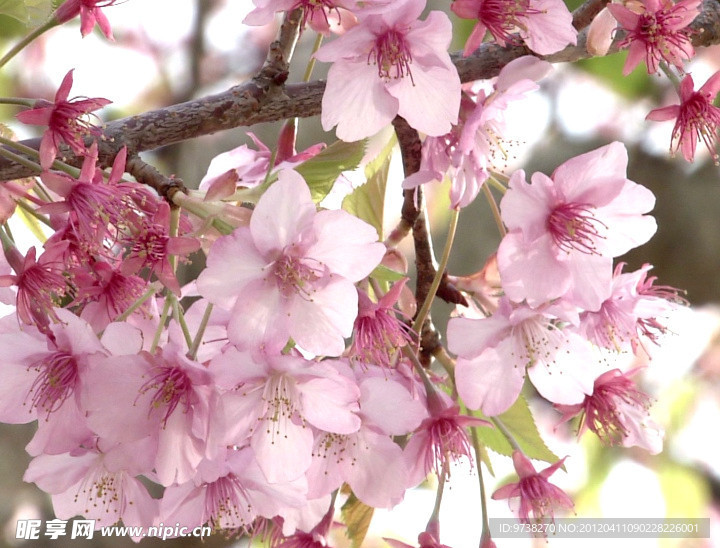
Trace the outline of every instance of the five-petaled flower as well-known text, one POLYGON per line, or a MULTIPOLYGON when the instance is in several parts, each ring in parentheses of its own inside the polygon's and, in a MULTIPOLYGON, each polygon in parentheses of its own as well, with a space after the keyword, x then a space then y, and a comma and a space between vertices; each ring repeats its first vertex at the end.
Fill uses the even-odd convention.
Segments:
POLYGON ((627 76, 639 63, 644 58, 649 73, 655 73, 660 62, 664 61, 675 66, 682 71, 682 61, 694 57, 694 50, 689 37, 690 31, 687 27, 699 13, 702 0, 682 0, 674 5, 671 0, 642 0, 642 11, 637 13, 620 4, 608 4, 608 8, 627 34, 619 44, 621 48, 629 45, 629 53, 622 73, 627 76))
POLYGON ((97 23, 104 35, 111 40, 115 40, 108 20, 100 8, 106 7, 115 4, 119 0, 68 0, 58 8, 55 13, 55 18, 59 23, 63 23, 72 19, 79 14, 81 18, 81 33, 83 37, 90 33, 97 23))
POLYGON ((538 520, 544 517, 554 517, 554 508, 558 507, 570 509, 574 506, 573 502, 563 490, 549 482, 548 478, 559 468, 563 465, 566 457, 537 473, 531 462, 522 452, 515 450, 512 457, 514 466, 519 477, 519 481, 501 487, 492 494, 494 500, 519 497, 519 519, 524 523, 531 523, 530 515, 532 511, 532 519, 538 520))
POLYGON ((26 124, 48 126, 42 138, 39 150, 41 167, 46 170, 50 167, 58 153, 58 148, 61 143, 67 144, 76 155, 84 155, 86 151, 84 140, 86 136, 99 134, 98 128, 80 117, 111 103, 108 99, 100 98, 75 98, 68 100, 69 93, 73 83, 73 69, 66 74, 56 93, 54 103, 43 100, 36 101, 34 108, 23 111, 17 114, 17 119, 26 124))
POLYGON ((720 164, 720 156, 717 149, 718 141, 718 129, 720 129, 720 109, 712 104, 720 89, 720 71, 718 71, 698 90, 694 92, 694 83, 691 75, 686 75, 680 84, 680 104, 654 109, 647 115, 646 119, 658 121, 676 120, 672 133, 671 154, 681 150, 684 158, 688 161, 693 161, 698 140, 702 140, 707 147, 716 165, 720 164))
POLYGON ((417 20, 425 6, 425 0, 398 0, 390 10, 377 14, 373 13, 361 19, 360 23, 345 34, 317 51, 315 57, 321 61, 334 63, 328 73, 327 85, 322 102, 321 122, 325 131, 337 125, 336 135, 344 141, 355 141, 375 134, 392 121, 396 114, 404 117, 413 128, 432 136, 445 135, 457 121, 461 90, 459 77, 447 51, 452 35, 451 23, 443 12, 432 11, 424 21, 417 20))

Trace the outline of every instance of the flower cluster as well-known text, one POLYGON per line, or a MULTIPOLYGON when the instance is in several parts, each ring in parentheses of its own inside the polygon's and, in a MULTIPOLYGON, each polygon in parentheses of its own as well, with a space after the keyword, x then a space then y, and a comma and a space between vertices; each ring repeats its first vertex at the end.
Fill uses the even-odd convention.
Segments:
MULTIPOLYGON (((268 25, 277 13, 293 11, 299 30, 339 35, 315 51, 312 59, 330 63, 319 119, 344 142, 295 151, 296 122, 285 123, 274 151, 258 139, 215 157, 195 191, 143 164, 136 151, 115 145, 86 117, 110 102, 103 98, 69 98, 74 71, 67 72, 53 100, 11 100, 28 108, 16 115, 20 123, 46 127, 36 153, 18 146, 38 177, 1 187, 0 303, 14 303, 14 313, 0 320, 4 380, 0 388, 0 422, 38 425, 26 449, 32 460, 23 478, 49 494, 58 519, 84 515, 98 528, 119 522, 142 528, 169 522, 264 539, 274 547, 327 547, 339 496, 361 508, 392 508, 432 473, 440 485, 435 512, 417 540, 421 548, 442 548, 438 514, 443 488, 460 462, 481 474, 488 447, 510 456, 519 480, 496 489, 492 498, 518 500, 518 517, 525 523, 574 507, 570 496, 548 480, 567 461, 515 437, 536 430, 522 387, 554 405, 559 423, 577 419, 578 436, 589 430, 607 445, 638 446, 655 455, 662 449, 663 428, 649 414, 651 400, 624 357, 649 355, 666 333, 666 320, 684 301, 675 288, 656 284, 649 264, 626 273, 622 255, 648 241, 656 231, 653 193, 628 178, 626 146, 617 141, 567 160, 549 175, 516 170, 505 177, 508 138, 506 116, 550 71, 550 63, 525 55, 506 64, 491 81, 463 84, 448 51, 453 26, 445 12, 425 11, 426 0, 254 0, 246 24, 268 25), (459 211, 474 201, 484 189, 501 233, 500 245, 481 272, 460 278, 445 271, 459 211), (426 183, 449 180, 452 223, 441 265, 434 264, 417 188, 426 183), (417 133, 404 182, 389 180, 390 144, 368 141, 399 116, 417 133), (43 243, 22 253, 6 223, 18 203, 52 233, 43 243), (362 164, 368 182, 338 208, 321 208, 334 180, 337 188, 362 164), (404 192, 403 216, 387 241, 382 241, 385 187, 404 192), (436 295, 457 305, 443 338, 432 324, 429 311, 436 295), (399 242, 413 230, 418 277, 414 295, 399 242), (514 408, 526 423, 505 425, 504 413, 514 408), (189 275, 177 267, 193 258, 199 267, 189 275), (543 459, 550 465, 538 472, 530 459, 543 459), (498 207, 486 183, 503 194, 498 207)), ((525 46, 539 55, 550 55, 578 41, 571 14, 560 0, 455 0, 450 7, 459 17, 476 21, 463 53, 470 58, 488 34, 501 46, 525 46)), ((647 1, 640 8, 615 4, 608 8, 625 30, 620 46, 630 46, 626 74, 644 58, 650 73, 669 63, 677 71, 694 53, 687 28, 699 9, 699 0, 647 1)), ((715 159, 720 110, 711 103, 720 88, 719 72, 697 91, 689 74, 680 83, 681 104, 651 111, 649 120, 676 120, 672 148, 691 161, 700 137, 715 159)), ((117 0, 66 0, 54 13, 49 26, 80 17, 83 37, 97 24, 107 38, 114 38, 103 9, 117 0)), ((486 529, 480 546, 495 546, 486 529)), ((391 546, 408 547, 403 541, 387 539, 391 546)))

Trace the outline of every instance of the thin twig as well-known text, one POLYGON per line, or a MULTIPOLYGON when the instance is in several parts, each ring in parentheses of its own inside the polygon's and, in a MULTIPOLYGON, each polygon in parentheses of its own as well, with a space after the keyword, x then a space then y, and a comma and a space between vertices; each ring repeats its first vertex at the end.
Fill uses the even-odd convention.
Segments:
MULTIPOLYGON (((276 63, 267 64, 252 81, 231 88, 227 91, 110 122, 105 127, 99 149, 100 164, 108 166, 124 144, 131 153, 146 151, 223 130, 297 117, 311 117, 320 113, 325 81, 319 81, 285 85, 287 71, 279 70, 276 63)), ((464 58, 460 52, 450 55, 463 83, 495 77, 503 67, 513 60, 532 53, 524 46, 502 47, 492 42, 483 45, 473 54, 464 58)), ((690 37, 696 48, 720 43, 720 2, 716 0, 704 0, 703 11, 689 27, 697 32, 690 37)), ((569 62, 591 57, 586 48, 586 29, 578 34, 577 44, 542 58, 552 63, 569 62)), ((0 157, 0 181, 16 179, 36 174, 32 170, 0 157)), ((40 138, 22 142, 38 150, 40 138)), ((80 160, 68 157, 68 163, 80 165, 80 160)), ((609 54, 618 50, 617 41, 610 47, 609 54)), ((288 48, 276 49, 270 52, 274 56, 288 48)))

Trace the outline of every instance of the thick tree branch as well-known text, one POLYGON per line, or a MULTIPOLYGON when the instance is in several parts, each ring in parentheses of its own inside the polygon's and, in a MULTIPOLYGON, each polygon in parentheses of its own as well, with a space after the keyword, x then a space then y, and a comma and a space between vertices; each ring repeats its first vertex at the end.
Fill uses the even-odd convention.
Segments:
MULTIPOLYGON (((277 60, 287 59, 287 42, 285 47, 271 49, 269 60, 253 80, 242 85, 235 86, 224 92, 107 123, 99 151, 101 163, 108 166, 121 147, 126 144, 131 155, 223 130, 297 117, 310 117, 320 113, 322 96, 325 86, 323 81, 283 85, 287 76, 287 68, 277 60)), ((471 56, 464 58, 458 52, 451 56, 463 82, 489 78, 497 75, 500 69, 516 58, 532 52, 522 46, 504 48, 494 44, 484 44, 471 56)), ((703 11, 690 26, 697 32, 691 38, 697 48, 720 43, 720 0, 704 0, 703 11)), ((543 58, 551 62, 569 62, 590 57, 586 49, 586 31, 581 31, 578 37, 578 44, 543 58)), ((35 174, 27 168, 0 158, 0 181, 30 176, 35 174)), ((34 148, 39 148, 39 138, 22 142, 34 148)), ((292 36, 294 27, 289 23, 286 31, 292 36)), ((68 154, 66 159, 71 163, 80 163, 68 154)), ((618 48, 614 44, 609 53, 615 53, 618 48)))

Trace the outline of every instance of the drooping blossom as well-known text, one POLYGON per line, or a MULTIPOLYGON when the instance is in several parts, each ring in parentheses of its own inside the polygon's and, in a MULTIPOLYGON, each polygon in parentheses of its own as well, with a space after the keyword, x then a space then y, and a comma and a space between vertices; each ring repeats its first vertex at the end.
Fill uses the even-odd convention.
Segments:
POLYGON ((16 248, 4 248, 6 259, 15 272, 15 275, 6 275, 0 276, 0 286, 5 287, 12 285, 17 286, 16 305, 16 310, 19 320, 26 324, 35 324, 40 329, 46 331, 51 319, 57 322, 57 316, 54 310, 60 299, 64 297, 68 290, 68 283, 63 274, 65 270, 65 264, 62 258, 69 243, 61 241, 46 245, 45 251, 36 259, 36 247, 30 248, 24 258, 16 248))
POLYGON ((384 295, 375 304, 364 291, 358 289, 359 305, 358 314, 353 328, 354 334, 353 342, 348 352, 349 357, 363 363, 371 363, 377 365, 389 367, 400 349, 404 346, 412 343, 416 336, 410 327, 397 317, 397 312, 393 308, 398 301, 407 280, 407 277, 398 282, 384 295))
POLYGON ((256 7, 243 20, 243 24, 255 26, 265 25, 271 22, 276 12, 289 12, 296 9, 303 9, 302 27, 309 25, 314 31, 327 35, 331 32, 341 33, 355 25, 356 19, 353 13, 358 9, 357 0, 253 0, 256 7))
POLYGON ((595 380, 592 394, 588 395, 582 403, 575 405, 554 405, 563 415, 562 423, 576 416, 580 416, 579 436, 589 429, 593 432, 607 445, 621 445, 625 447, 637 446, 642 447, 652 454, 658 454, 662 449, 664 430, 650 417, 649 410, 652 398, 639 389, 631 378, 643 368, 635 368, 623 374, 619 369, 613 369, 602 374, 595 380))
POLYGON ((474 460, 473 450, 466 429, 470 427, 489 426, 488 422, 479 418, 461 414, 459 406, 450 400, 448 396, 438 390, 428 393, 427 399, 430 416, 424 420, 412 435, 403 452, 410 468, 410 485, 417 485, 432 471, 439 477, 451 478, 450 465, 464 457, 472 464, 474 460))
POLYGON ((458 17, 478 20, 467 41, 464 50, 464 56, 468 56, 480 46, 488 31, 500 45, 521 45, 521 38, 533 52, 543 55, 557 52, 569 45, 575 45, 577 41, 577 32, 572 24, 572 16, 562 0, 456 0, 451 4, 451 8, 458 17))
POLYGON ((81 17, 81 35, 84 37, 91 32, 95 25, 97 23, 104 35, 111 40, 115 40, 109 22, 101 9, 102 8, 115 4, 120 0, 66 0, 55 12, 55 18, 59 23, 63 23, 72 19, 78 15, 81 17))
POLYGON ((609 295, 603 302, 597 311, 580 313, 580 332, 589 340, 600 347, 619 351, 629 349, 636 353, 643 345, 643 339, 657 343, 657 336, 667 331, 662 322, 683 300, 678 295, 678 290, 667 286, 654 286, 655 278, 646 276, 653 266, 646 264, 636 272, 622 273, 625 263, 619 263, 616 267, 609 295))
POLYGON ((76 287, 76 294, 73 304, 82 307, 81 316, 100 333, 104 328, 118 316, 127 311, 134 302, 139 299, 148 286, 147 282, 135 274, 126 276, 106 262, 98 261, 75 270, 73 279, 76 287))
POLYGON ((399 115, 406 119, 409 125, 426 134, 436 136, 446 134, 457 120, 460 98, 460 80, 447 52, 452 32, 450 20, 443 12, 432 11, 424 21, 417 20, 425 6, 425 0, 398 0, 387 10, 364 17, 359 24, 339 38, 321 47, 314 56, 319 60, 333 63, 328 74, 327 85, 323 96, 321 122, 326 131, 337 125, 336 134, 343 141, 356 141, 375 134, 399 115))
POLYGON ((263 345, 269 349, 282 349, 290 337, 303 349, 319 355, 340 355, 344 350, 344 338, 350 336, 357 313, 358 298, 354 283, 367 276, 379 262, 384 254, 385 246, 377 242, 377 233, 372 226, 341 210, 317 212, 306 183, 296 171, 282 170, 278 179, 262 196, 254 210, 249 227, 242 227, 215 242, 208 256, 207 267, 199 276, 197 282, 198 292, 211 302, 233 310, 228 326, 228 335, 231 342, 244 347, 263 345))
POLYGON ((170 206, 165 202, 161 202, 156 213, 152 219, 146 219, 136 232, 127 238, 129 252, 123 261, 120 268, 122 274, 127 276, 137 274, 142 268, 148 268, 151 274, 155 275, 160 282, 176 294, 180 294, 180 287, 170 260, 171 255, 183 257, 200 249, 200 242, 195 238, 187 236, 170 236, 170 206))
POLYGON ((488 416, 498 415, 508 409, 518 397, 527 371, 531 380, 542 396, 555 403, 580 403, 592 390, 592 384, 596 375, 590 366, 594 361, 589 344, 572 330, 563 328, 564 324, 577 323, 577 311, 561 302, 538 309, 512 305, 507 298, 501 298, 497 311, 488 319, 452 318, 448 325, 448 348, 458 356, 455 374, 458 393, 469 409, 480 409, 488 416))
POLYGON ((560 297, 586 310, 597 310, 604 299, 612 278, 612 259, 645 242, 655 233, 656 225, 654 218, 645 214, 653 208, 655 199, 648 189, 626 178, 627 152, 622 143, 616 142, 571 159, 559 166, 550 177, 540 173, 532 174, 531 183, 526 182, 524 171, 520 170, 511 175, 508 190, 500 204, 502 218, 509 230, 501 242, 497 254, 503 289, 508 297, 515 302, 527 301, 533 307, 560 297))
POLYGON ((644 58, 648 71, 651 75, 657 71, 659 63, 663 61, 683 71, 683 60, 690 60, 695 54, 689 35, 691 31, 687 27, 699 13, 702 0, 681 0, 675 4, 670 0, 641 0, 642 7, 636 12, 620 4, 610 3, 607 7, 626 32, 626 36, 619 43, 620 48, 629 46, 629 52, 622 73, 627 76, 644 58))
POLYGON ((427 137, 423 143, 420 170, 403 180, 403 188, 412 188, 431 181, 442 181, 446 174, 450 177, 450 206, 454 209, 466 207, 475 199, 493 166, 493 161, 502 151, 502 141, 506 134, 505 112, 513 102, 523 99, 527 93, 538 89, 536 82, 545 76, 551 69, 551 65, 532 56, 523 56, 508 63, 500 72, 489 94, 482 90, 475 96, 468 88, 463 91, 458 122, 447 134, 437 137, 427 137))
POLYGON ((49 168, 58 154, 58 150, 61 143, 67 144, 76 155, 83 155, 86 150, 84 138, 91 135, 99 135, 99 129, 82 118, 84 116, 112 102, 103 98, 79 98, 67 99, 73 82, 73 70, 69 70, 57 91, 53 103, 43 100, 38 100, 33 108, 20 112, 16 116, 22 123, 34 125, 44 125, 48 127, 43 136, 39 148, 41 168, 45 169, 49 168))
POLYGON ((684 158, 688 161, 693 161, 695 154, 697 142, 702 141, 706 146, 715 164, 720 166, 720 156, 718 152, 718 131, 720 127, 720 109, 712 104, 720 89, 720 71, 718 71, 698 90, 694 92, 694 83, 691 74, 685 76, 680 85, 680 104, 654 109, 647 115, 646 119, 658 121, 663 121, 675 119, 675 124, 672 132, 671 155, 681 150, 684 158))
POLYGON ((101 171, 97 170, 98 150, 97 143, 93 143, 85 155, 80 175, 77 179, 60 172, 44 171, 40 179, 53 191, 65 200, 47 204, 39 208, 40 212, 54 214, 69 213, 69 223, 79 243, 89 246, 91 252, 102 245, 102 241, 108 234, 108 226, 126 224, 125 215, 126 211, 123 188, 117 185, 124 171, 127 150, 124 146, 114 160, 111 172, 106 183, 101 171))
POLYGON ((530 523, 531 519, 536 520, 547 517, 553 518, 555 508, 573 509, 574 504, 567 494, 561 489, 549 482, 548 478, 559 468, 563 465, 566 457, 539 472, 537 472, 529 459, 522 452, 515 450, 512 455, 514 467, 519 477, 519 481, 501 487, 494 492, 492 496, 493 500, 508 499, 519 497, 519 507, 518 512, 520 521, 524 523, 530 523))

